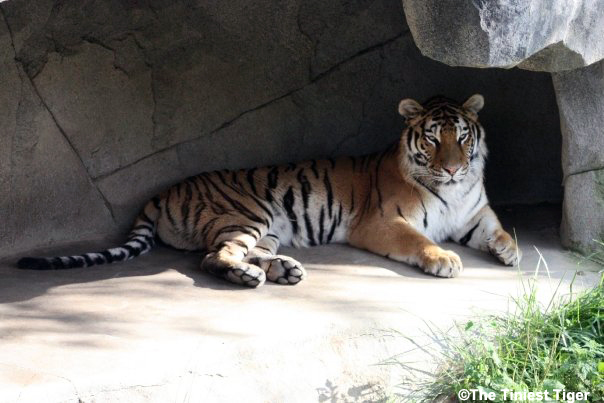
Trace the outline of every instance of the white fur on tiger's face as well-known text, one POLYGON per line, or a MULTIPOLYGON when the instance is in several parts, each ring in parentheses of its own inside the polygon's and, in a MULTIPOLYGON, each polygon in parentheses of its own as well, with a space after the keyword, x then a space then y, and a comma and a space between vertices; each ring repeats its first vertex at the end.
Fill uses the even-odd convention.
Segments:
POLYGON ((306 274, 302 265, 292 258, 277 254, 280 244, 304 247, 341 242, 420 267, 427 273, 442 277, 456 277, 464 268, 458 255, 439 247, 435 242, 451 239, 461 244, 490 252, 507 265, 517 264, 520 255, 514 240, 503 229, 488 203, 483 184, 483 169, 487 152, 484 130, 478 121, 478 114, 484 103, 482 96, 474 95, 461 105, 445 98, 434 98, 422 105, 411 99, 400 101, 399 111, 408 124, 399 141, 378 153, 357 157, 346 157, 235 171, 220 171, 205 173, 189 178, 152 199, 141 212, 125 244, 96 253, 49 258, 22 258, 18 267, 43 270, 84 267, 130 259, 151 250, 156 235, 165 243, 181 249, 207 251, 200 266, 203 270, 239 284, 256 288, 267 280, 282 284, 297 284, 306 274))

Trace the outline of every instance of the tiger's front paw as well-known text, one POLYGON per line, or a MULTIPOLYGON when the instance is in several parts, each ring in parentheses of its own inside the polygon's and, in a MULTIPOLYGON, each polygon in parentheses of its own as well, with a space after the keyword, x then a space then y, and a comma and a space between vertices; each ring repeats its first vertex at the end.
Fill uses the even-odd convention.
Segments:
POLYGON ((449 250, 445 250, 435 245, 432 245, 425 248, 420 258, 420 267, 427 273, 440 277, 452 278, 458 276, 463 270, 463 265, 459 256, 454 252, 449 250))
POLYGON ((508 233, 503 230, 496 230, 492 237, 488 239, 488 248, 491 254, 498 258, 502 262, 506 265, 513 266, 518 265, 522 255, 515 241, 508 233))

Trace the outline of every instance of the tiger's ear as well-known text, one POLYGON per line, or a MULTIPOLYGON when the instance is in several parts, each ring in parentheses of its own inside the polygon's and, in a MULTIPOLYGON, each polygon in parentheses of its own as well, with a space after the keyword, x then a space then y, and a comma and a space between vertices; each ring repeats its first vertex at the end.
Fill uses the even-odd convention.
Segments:
POLYGON ((484 104, 484 98, 482 95, 478 94, 474 94, 465 101, 463 105, 463 108, 477 115, 479 111, 483 108, 484 104))
POLYGON ((399 114, 403 116, 408 121, 413 119, 419 116, 425 109, 416 101, 410 98, 401 100, 399 104, 398 109, 399 114))

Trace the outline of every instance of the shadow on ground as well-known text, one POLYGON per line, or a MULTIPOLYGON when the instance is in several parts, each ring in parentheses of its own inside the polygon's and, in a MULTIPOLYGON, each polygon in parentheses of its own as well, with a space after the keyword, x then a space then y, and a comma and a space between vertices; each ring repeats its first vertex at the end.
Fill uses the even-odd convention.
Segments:
MULTIPOLYGON (((246 289, 202 272, 198 267, 203 253, 178 251, 165 246, 159 246, 150 253, 127 262, 81 269, 50 271, 34 271, 20 270, 16 268, 17 257, 0 259, 0 303, 21 302, 43 295, 50 289, 66 285, 88 283, 117 278, 145 276, 153 276, 170 269, 175 270, 191 279, 196 287, 235 292, 246 289)), ((512 224, 518 225, 519 229, 516 234, 524 252, 524 257, 521 267, 529 272, 535 268, 539 260, 539 252, 555 251, 557 264, 569 270, 580 269, 595 270, 587 262, 583 267, 575 266, 581 259, 561 250, 559 243, 557 228, 560 218, 559 205, 545 205, 537 208, 531 207, 519 207, 500 209, 499 213, 506 228, 512 233, 517 230, 512 224)), ((429 280, 434 282, 449 281, 426 275, 417 268, 345 246, 329 246, 299 250, 291 248, 281 248, 280 253, 292 256, 303 263, 309 270, 309 277, 319 271, 334 272, 334 267, 350 268, 356 266, 372 266, 389 270, 402 277, 429 280)), ((482 267, 491 270, 510 270, 488 254, 453 244, 445 244, 445 248, 452 249, 462 257, 466 273, 474 267, 482 267)), ((90 242, 73 244, 51 249, 42 249, 31 253, 35 256, 53 256, 94 251, 113 246, 118 243, 107 243, 90 242)), ((264 286, 273 287, 284 287, 268 282, 264 286)), ((336 270, 339 275, 347 275, 343 270, 336 270)), ((351 269, 348 275, 359 275, 351 269)))
MULTIPOLYGON (((159 246, 149 253, 130 261, 120 263, 77 269, 43 271, 23 270, 16 268, 17 257, 3 259, 0 263, 0 303, 21 302, 42 295, 52 288, 72 284, 90 283, 117 278, 144 276, 152 276, 173 269, 193 280, 196 287, 234 291, 247 289, 202 272, 198 266, 204 254, 195 252, 186 252, 172 249, 166 246, 159 246)), ((326 248, 337 248, 335 253, 330 257, 328 265, 350 266, 357 264, 371 264, 386 268, 404 277, 423 278, 428 277, 418 269, 402 263, 396 262, 365 252, 354 250, 347 246, 330 246, 326 248)), ((46 249, 33 253, 34 256, 55 256, 94 251, 113 246, 113 244, 85 243, 78 243, 51 249, 46 249)), ((321 267, 326 263, 324 253, 307 253, 309 250, 298 250, 291 248, 284 248, 279 252, 288 254, 298 259, 307 265, 312 265, 312 272, 330 269, 321 267)), ((264 286, 287 287, 268 282, 264 286)))

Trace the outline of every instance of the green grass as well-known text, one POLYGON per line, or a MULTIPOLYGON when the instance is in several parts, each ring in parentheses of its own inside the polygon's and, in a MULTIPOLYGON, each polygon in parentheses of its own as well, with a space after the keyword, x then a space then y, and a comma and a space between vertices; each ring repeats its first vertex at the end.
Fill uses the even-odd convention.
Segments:
MULTIPOLYGON (((438 360, 439 369, 437 373, 399 396, 404 401, 432 402, 442 398, 454 398, 461 389, 476 389, 496 394, 495 402, 511 401, 503 399, 502 389, 531 392, 558 389, 576 392, 590 392, 589 401, 596 402, 604 401, 604 275, 598 287, 580 294, 561 296, 559 292, 560 282, 552 298, 546 306, 538 302, 535 279, 523 280, 524 293, 520 298, 514 299, 509 313, 495 316, 483 317, 445 331, 435 329, 429 325, 429 334, 434 342, 427 346, 419 346, 438 360)), ((412 373, 415 369, 403 361, 405 356, 398 356, 384 363, 398 365, 412 373)))

